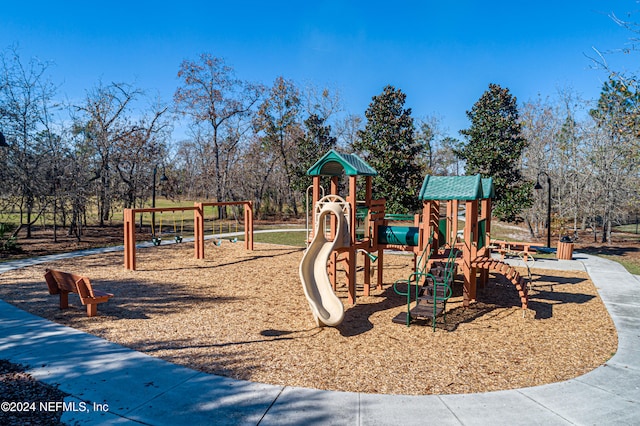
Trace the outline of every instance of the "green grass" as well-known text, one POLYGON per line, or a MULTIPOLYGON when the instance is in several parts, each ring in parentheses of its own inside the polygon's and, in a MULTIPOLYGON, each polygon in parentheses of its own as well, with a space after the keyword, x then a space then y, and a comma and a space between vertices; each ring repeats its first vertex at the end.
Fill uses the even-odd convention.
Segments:
MULTIPOLYGON (((156 208, 179 207, 194 207, 194 201, 182 201, 176 202, 168 199, 160 198, 156 198, 156 208)), ((145 207, 151 208, 151 203, 149 200, 145 205, 145 207)))
POLYGON ((535 253, 534 256, 537 259, 554 259, 556 258, 556 254, 554 253, 535 253))
MULTIPOLYGON (((254 243, 264 243, 285 245, 299 247, 305 247, 305 232, 275 232, 271 233, 254 233, 254 243)), ((243 240, 243 237, 239 237, 239 240, 243 240)))
POLYGON ((640 225, 632 224, 626 224, 628 225, 623 225, 617 226, 613 229, 618 232, 632 233, 636 233, 636 229, 640 231, 640 225))
POLYGON ((623 266, 632 274, 636 275, 640 275, 640 261, 635 259, 620 259, 619 257, 615 258, 604 256, 619 263, 623 266))
POLYGON ((634 275, 640 275, 640 259, 630 258, 632 257, 626 257, 615 255, 597 254, 597 256, 605 258, 616 262, 622 265, 630 273, 634 275))

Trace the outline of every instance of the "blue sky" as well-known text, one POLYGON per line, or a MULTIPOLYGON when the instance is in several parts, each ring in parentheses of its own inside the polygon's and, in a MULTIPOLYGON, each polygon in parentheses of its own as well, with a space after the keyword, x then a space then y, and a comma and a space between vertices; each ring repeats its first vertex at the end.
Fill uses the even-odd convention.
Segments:
MULTIPOLYGON (((23 61, 33 56, 55 63, 50 70, 51 81, 61 84, 60 93, 71 99, 78 99, 99 82, 128 82, 170 101, 179 81, 176 74, 183 59, 195 60, 203 52, 224 58, 240 78, 270 84, 280 75, 301 85, 310 83, 339 90, 346 111, 362 115, 370 102, 389 83, 407 93, 407 107, 412 108, 414 118, 437 115, 453 137, 469 125, 465 114, 492 82, 508 88, 522 102, 541 96, 553 96, 559 88, 569 87, 588 99, 596 99, 607 73, 592 68, 593 47, 603 51, 623 47, 633 34, 617 26, 608 16, 612 11, 621 17, 640 8, 635 0, 565 2, 541 0, 534 2, 504 1, 350 1, 276 2, 235 0, 223 1, 127 1, 92 2, 88 1, 36 1, 3 3, 0 7, 0 48, 17 45, 23 61)), ((618 54, 606 57, 613 68, 633 70, 639 56, 618 54)))

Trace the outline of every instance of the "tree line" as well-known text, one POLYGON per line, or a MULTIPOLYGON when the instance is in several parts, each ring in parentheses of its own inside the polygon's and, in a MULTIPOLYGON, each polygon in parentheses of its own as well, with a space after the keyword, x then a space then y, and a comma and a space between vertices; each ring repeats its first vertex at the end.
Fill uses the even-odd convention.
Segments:
POLYGON ((611 227, 638 209, 638 90, 613 72, 597 101, 584 101, 568 90, 552 98, 532 100, 519 105, 508 89, 493 83, 467 113, 471 125, 460 132, 461 140, 448 135, 436 117, 414 118, 402 90, 389 85, 373 98, 363 116, 343 111, 338 92, 311 86, 302 87, 281 75, 269 86, 238 79, 225 60, 206 53, 178 65, 179 84, 170 102, 152 98, 143 90, 128 83, 97 83, 80 101, 60 103, 56 85, 48 79, 49 64, 35 60, 23 61, 15 47, 0 54, 0 180, 0 213, 17 212, 21 222, 13 234, 23 231, 28 238, 32 227, 44 213, 53 219, 55 239, 59 228, 80 239, 90 211, 96 212, 100 226, 109 222, 125 208, 147 206, 154 187, 164 196, 177 200, 253 201, 259 217, 300 217, 304 212, 305 191, 310 182, 305 172, 330 148, 359 155, 380 173, 374 180, 374 196, 387 198, 390 212, 412 212, 419 208, 417 196, 424 175, 480 174, 493 177, 496 185, 496 216, 506 221, 525 221, 534 236, 545 228, 545 198, 532 189, 543 171, 550 178, 554 227, 560 232, 582 229, 598 230, 603 242, 610 238, 611 227), (185 136, 175 141, 172 136, 177 122, 183 124, 185 136))

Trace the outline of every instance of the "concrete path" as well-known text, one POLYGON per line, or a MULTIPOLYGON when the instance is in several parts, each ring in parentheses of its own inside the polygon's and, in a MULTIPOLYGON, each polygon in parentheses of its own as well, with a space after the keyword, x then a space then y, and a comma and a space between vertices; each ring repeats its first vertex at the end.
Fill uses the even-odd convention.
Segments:
MULTIPOLYGON (((77 330, 59 325, 25 312, 0 301, 0 357, 29 366, 28 372, 41 381, 58 385, 61 390, 69 394, 62 419, 67 424, 233 425, 494 425, 640 425, 640 282, 617 263, 597 257, 575 253, 574 261, 542 260, 535 267, 586 270, 595 284, 618 330, 619 351, 603 366, 575 379, 553 384, 515 390, 475 394, 412 396, 333 392, 239 381, 199 372, 139 353, 77 330)), ((77 253, 2 264, 0 272, 77 253)))

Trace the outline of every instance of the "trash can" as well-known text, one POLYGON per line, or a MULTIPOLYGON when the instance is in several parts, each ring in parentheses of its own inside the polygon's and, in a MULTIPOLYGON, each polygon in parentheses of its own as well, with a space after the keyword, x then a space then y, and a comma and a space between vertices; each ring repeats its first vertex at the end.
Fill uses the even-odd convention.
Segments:
POLYGON ((562 260, 572 260, 573 250, 574 245, 572 240, 568 237, 562 237, 558 243, 556 255, 557 255, 557 259, 562 260))

